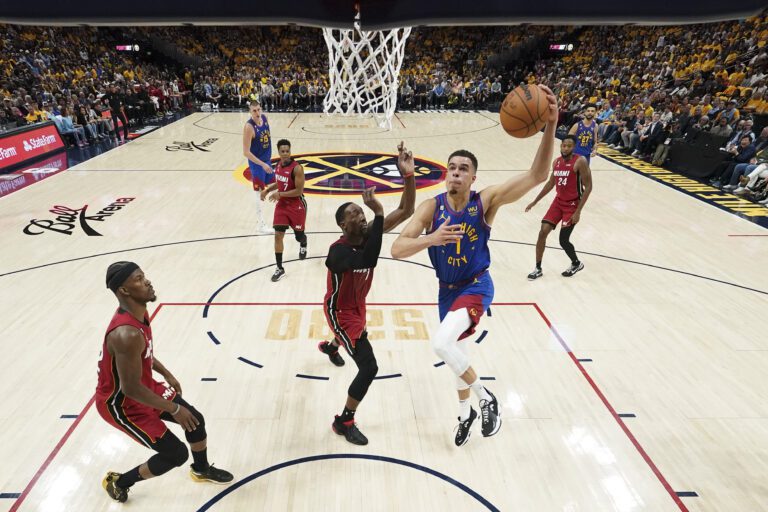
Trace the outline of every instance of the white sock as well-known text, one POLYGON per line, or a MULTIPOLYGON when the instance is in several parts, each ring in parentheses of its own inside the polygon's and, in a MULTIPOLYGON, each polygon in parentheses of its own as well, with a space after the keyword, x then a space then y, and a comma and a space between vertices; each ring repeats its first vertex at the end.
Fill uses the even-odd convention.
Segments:
POLYGON ((257 223, 260 228, 266 227, 263 217, 262 210, 262 202, 260 198, 259 191, 256 191, 256 205, 257 223))
POLYGON ((465 400, 459 400, 459 421, 462 422, 467 420, 470 416, 471 407, 469 398, 465 400))
POLYGON ((473 392, 475 393, 479 400, 485 400, 489 401, 493 399, 482 384, 478 377, 470 386, 473 392))

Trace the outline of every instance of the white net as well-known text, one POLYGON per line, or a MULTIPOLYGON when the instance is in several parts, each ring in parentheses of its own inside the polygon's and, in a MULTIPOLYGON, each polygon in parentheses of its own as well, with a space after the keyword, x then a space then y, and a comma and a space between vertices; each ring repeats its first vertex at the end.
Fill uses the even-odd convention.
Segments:
POLYGON ((380 126, 391 129, 391 121, 396 107, 400 73, 406 41, 411 31, 410 27, 400 28, 384 31, 361 31, 358 16, 353 29, 338 29, 324 28, 323 32, 329 53, 329 89, 323 103, 325 114, 360 115, 372 115, 380 126))

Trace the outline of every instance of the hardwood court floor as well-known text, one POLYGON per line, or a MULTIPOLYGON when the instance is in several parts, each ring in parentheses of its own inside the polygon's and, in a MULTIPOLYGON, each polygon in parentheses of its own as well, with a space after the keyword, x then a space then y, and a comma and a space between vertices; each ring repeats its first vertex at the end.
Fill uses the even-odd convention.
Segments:
MULTIPOLYGON (((371 443, 365 447, 352 446, 330 431, 330 421, 340 409, 355 366, 333 367, 315 348, 328 333, 319 308, 325 288, 324 254, 339 234, 332 213, 347 196, 309 195, 309 259, 296 262, 297 243, 286 236, 286 278, 271 284, 273 238, 255 235, 255 196, 242 176, 241 133, 245 113, 195 114, 0 200, 0 268, 4 369, 1 380, 0 511, 354 510, 689 511, 768 511, 768 409, 766 312, 768 308, 768 238, 765 229, 599 158, 593 161, 595 189, 572 239, 587 268, 570 280, 558 275, 569 264, 553 233, 544 260, 544 278, 528 283, 540 220, 550 203, 547 197, 529 214, 523 211, 536 192, 500 211, 492 230, 492 273, 496 287, 495 303, 472 340, 471 361, 501 402, 504 423, 497 437, 483 438, 477 428, 469 444, 459 449, 452 442, 457 410, 452 373, 432 354, 428 339, 436 327, 436 280, 424 253, 403 262, 389 259, 393 234, 387 235, 372 290, 369 326, 383 379, 376 380, 357 417, 371 443), (236 474, 232 487, 194 484, 184 468, 135 486, 126 505, 111 503, 99 485, 106 470, 126 471, 151 454, 103 422, 90 404, 103 333, 117 302, 103 284, 107 264, 126 259, 137 261, 152 281, 160 299, 152 305, 155 354, 182 382, 185 398, 206 414, 210 460, 236 474), (102 236, 88 236, 78 218, 85 204, 88 227, 102 236)), ((345 169, 336 156, 353 151, 359 163, 393 154, 402 138, 417 157, 444 164, 452 149, 467 148, 479 157, 477 189, 502 181, 530 165, 540 139, 517 140, 504 135, 494 113, 401 113, 389 133, 367 120, 288 114, 269 114, 273 139, 290 138, 294 154, 320 153, 331 172, 345 169)), ((397 204, 398 195, 382 195, 387 212, 397 204)), ((419 192, 417 202, 442 190, 439 186, 419 192)), ((323 186, 318 165, 311 165, 316 188, 323 186)))

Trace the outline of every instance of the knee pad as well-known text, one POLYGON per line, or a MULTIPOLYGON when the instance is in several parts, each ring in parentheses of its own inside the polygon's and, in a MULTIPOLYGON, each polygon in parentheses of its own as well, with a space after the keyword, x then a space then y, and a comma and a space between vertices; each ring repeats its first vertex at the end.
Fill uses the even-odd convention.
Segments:
POLYGON ((305 243, 307 239, 305 234, 304 231, 294 231, 294 235, 297 242, 301 244, 305 243))
POLYGON ((361 362, 359 366, 359 372, 366 380, 373 381, 378 372, 377 360, 373 354, 369 354, 371 355, 361 362))
POLYGON ((172 452, 169 453, 168 456, 169 461, 172 461, 175 466, 178 467, 182 466, 189 458, 189 451, 186 446, 182 443, 178 443, 172 452))
POLYGON ((470 389, 470 385, 465 382, 464 380, 457 376, 457 390, 460 391, 464 391, 470 389))

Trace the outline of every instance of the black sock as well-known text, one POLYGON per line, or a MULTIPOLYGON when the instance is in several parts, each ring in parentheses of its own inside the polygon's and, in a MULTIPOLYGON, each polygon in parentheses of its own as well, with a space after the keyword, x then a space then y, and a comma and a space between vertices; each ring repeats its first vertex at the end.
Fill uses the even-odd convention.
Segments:
POLYGON ((199 451, 194 451, 190 450, 192 454, 193 460, 192 466, 195 471, 202 472, 206 471, 210 467, 207 458, 207 448, 199 451))
POLYGON ((356 411, 350 409, 345 406, 342 415, 339 416, 339 421, 344 422, 352 421, 354 420, 354 416, 356 411))
POLYGON ((330 342, 325 342, 325 347, 323 351, 327 354, 333 354, 338 352, 338 347, 334 345, 330 342))
POLYGON ((283 254, 281 253, 277 253, 276 251, 275 256, 276 262, 277 264, 277 268, 282 269, 282 258, 283 254))
POLYGON ((143 479, 139 472, 139 466, 138 466, 123 474, 119 478, 116 483, 117 486, 123 489, 128 489, 138 481, 143 479))
POLYGON ((537 261, 536 264, 536 269, 541 270, 541 261, 537 261))

